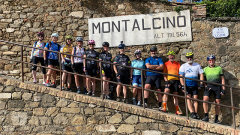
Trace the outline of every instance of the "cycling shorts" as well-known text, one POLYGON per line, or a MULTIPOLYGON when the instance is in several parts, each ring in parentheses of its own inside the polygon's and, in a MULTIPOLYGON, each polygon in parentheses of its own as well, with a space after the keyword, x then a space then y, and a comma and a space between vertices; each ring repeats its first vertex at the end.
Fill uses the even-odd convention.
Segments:
POLYGON ((110 70, 112 69, 103 69, 102 72, 102 76, 107 78, 111 78, 112 71, 110 70))
POLYGON ((179 88, 180 82, 179 80, 172 80, 167 82, 171 83, 170 84, 170 86, 166 86, 165 84, 165 88, 168 88, 174 92, 179 92, 179 88))
POLYGON ((65 70, 69 72, 73 72, 72 68, 70 67, 72 66, 66 66, 63 62, 62 64, 62 70, 65 70))
POLYGON ((136 85, 140 87, 142 86, 141 79, 141 75, 132 75, 132 80, 133 80, 132 84, 133 86, 136 85))
POLYGON ((86 67, 86 71, 88 71, 84 74, 94 77, 98 76, 97 75, 97 68, 95 67, 86 67))
POLYGON ((185 94, 189 95, 187 94, 191 94, 191 96, 196 95, 198 95, 198 87, 196 86, 186 86, 186 89, 187 93, 185 94))
POLYGON ((145 82, 145 84, 148 84, 153 85, 155 83, 157 89, 161 89, 161 83, 160 76, 156 75, 151 75, 153 76, 147 76, 147 78, 145 82))
POLYGON ((214 94, 214 98, 217 99, 221 99, 221 93, 220 95, 221 91, 221 86, 211 86, 207 88, 212 88, 209 90, 205 90, 204 92, 204 96, 206 96, 210 97, 212 93, 214 94))
POLYGON ((129 80, 129 74, 123 74, 125 75, 120 75, 120 79, 117 79, 118 84, 119 83, 128 84, 129 80))
MULTIPOLYGON (((36 63, 40 62, 42 66, 45 66, 44 62, 44 58, 43 57, 39 57, 33 56, 33 59, 32 57, 33 64, 38 64, 36 63)), ((46 68, 42 68, 42 73, 45 74, 46 74, 46 68)), ((32 66, 32 70, 35 71, 36 71, 37 67, 38 66, 32 66)))
POLYGON ((59 63, 57 59, 48 59, 48 65, 53 65, 55 67, 59 65, 59 63))
POLYGON ((84 73, 83 70, 83 63, 75 63, 75 65, 73 71, 75 73, 79 73, 80 74, 84 73))

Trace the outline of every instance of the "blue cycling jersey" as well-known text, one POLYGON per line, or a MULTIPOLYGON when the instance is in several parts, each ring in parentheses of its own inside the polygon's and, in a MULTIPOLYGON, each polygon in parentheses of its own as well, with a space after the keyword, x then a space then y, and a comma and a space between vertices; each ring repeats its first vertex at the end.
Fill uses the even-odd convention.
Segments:
MULTIPOLYGON (((49 49, 49 50, 56 51, 60 51, 61 47, 56 43, 55 44, 52 40, 51 43, 50 47, 49 48, 49 43, 47 43, 45 47, 49 49)), ((50 59, 58 59, 58 54, 53 52, 47 52, 47 58, 50 59)))
MULTIPOLYGON (((131 67, 140 68, 145 69, 145 62, 142 60, 133 60, 131 64, 131 67)), ((133 75, 141 75, 141 70, 134 69, 133 72, 132 76, 133 75)))
MULTIPOLYGON (((149 64, 148 63, 151 65, 159 65, 159 66, 164 64, 162 60, 162 58, 158 57, 154 57, 154 58, 151 56, 145 60, 145 64, 149 64)), ((150 76, 155 75, 160 76, 161 74, 151 72, 147 72, 147 76, 150 76)), ((152 71, 156 71, 158 70, 154 70, 152 71)), ((148 67, 147 70, 149 70, 148 67)))

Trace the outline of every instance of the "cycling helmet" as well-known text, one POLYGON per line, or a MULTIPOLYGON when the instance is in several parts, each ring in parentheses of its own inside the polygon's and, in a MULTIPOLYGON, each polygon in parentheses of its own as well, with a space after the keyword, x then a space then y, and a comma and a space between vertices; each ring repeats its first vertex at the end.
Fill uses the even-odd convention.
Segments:
POLYGON ((174 51, 170 51, 166 54, 169 55, 176 55, 174 51))
POLYGON ((125 43, 124 45, 122 40, 120 43, 122 44, 119 44, 118 48, 122 48, 125 49, 125 43))
POLYGON ((51 37, 57 37, 58 38, 59 37, 58 33, 52 33, 51 37))
POLYGON ((157 51, 157 47, 156 46, 152 46, 150 49, 151 52, 153 52, 157 51))
POLYGON ((83 42, 83 38, 81 37, 77 37, 76 40, 78 42, 83 42))
POLYGON ((108 46, 109 48, 109 43, 107 42, 103 42, 102 46, 108 46))
POLYGON ((192 52, 188 52, 185 56, 188 58, 191 57, 195 56, 194 55, 192 52))
POLYGON ((94 44, 95 46, 95 41, 93 40, 89 40, 88 42, 88 46, 90 44, 94 44))
POLYGON ((135 50, 134 54, 141 54, 142 53, 141 50, 135 50))
POLYGON ((213 55, 210 55, 207 57, 207 61, 211 59, 215 59, 214 60, 217 58, 213 55))
POLYGON ((38 31, 37 36, 40 36, 44 37, 44 33, 43 32, 39 32, 38 31))
POLYGON ((69 35, 65 37, 65 40, 69 39, 73 40, 73 37, 69 35))

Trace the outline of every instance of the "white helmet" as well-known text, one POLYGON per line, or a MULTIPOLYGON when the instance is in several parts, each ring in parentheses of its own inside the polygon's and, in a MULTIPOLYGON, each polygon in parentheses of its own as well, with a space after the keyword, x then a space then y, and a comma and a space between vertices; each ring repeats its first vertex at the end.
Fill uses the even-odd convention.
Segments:
POLYGON ((58 33, 52 33, 51 37, 59 37, 58 33))
POLYGON ((134 54, 141 54, 142 52, 142 51, 138 49, 139 50, 135 50, 134 54))

